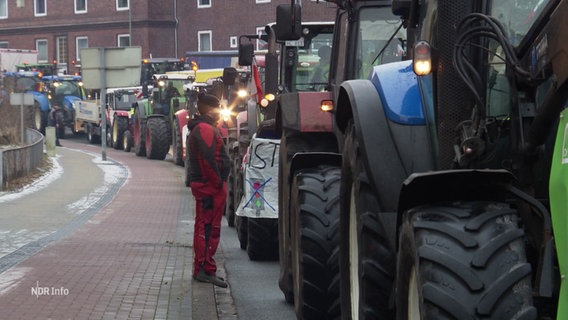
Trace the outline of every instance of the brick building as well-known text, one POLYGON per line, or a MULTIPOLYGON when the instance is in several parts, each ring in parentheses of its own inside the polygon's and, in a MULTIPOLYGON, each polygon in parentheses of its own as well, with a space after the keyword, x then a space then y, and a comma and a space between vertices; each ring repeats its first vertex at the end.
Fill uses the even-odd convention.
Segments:
MULTIPOLYGON (((184 57, 187 51, 236 50, 239 36, 243 34, 254 34, 262 30, 267 23, 274 22, 277 4, 290 4, 290 0, 92 0, 0 0, 0 48, 34 49, 39 51, 39 62, 49 62, 56 60, 59 68, 74 72, 74 62, 79 62, 79 48, 92 47, 141 46, 143 57, 184 57)), ((313 0, 302 0, 303 21, 329 21, 334 19, 335 6, 327 3, 317 3, 313 0)))

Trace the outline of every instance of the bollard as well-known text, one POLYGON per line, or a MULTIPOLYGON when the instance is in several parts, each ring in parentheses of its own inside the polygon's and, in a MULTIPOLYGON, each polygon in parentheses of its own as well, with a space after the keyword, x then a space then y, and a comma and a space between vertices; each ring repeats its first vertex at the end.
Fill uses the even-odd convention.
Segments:
POLYGON ((53 158, 56 154, 55 149, 56 151, 56 135, 55 131, 56 129, 57 128, 49 126, 51 127, 46 127, 45 145, 46 147, 47 155, 53 158))

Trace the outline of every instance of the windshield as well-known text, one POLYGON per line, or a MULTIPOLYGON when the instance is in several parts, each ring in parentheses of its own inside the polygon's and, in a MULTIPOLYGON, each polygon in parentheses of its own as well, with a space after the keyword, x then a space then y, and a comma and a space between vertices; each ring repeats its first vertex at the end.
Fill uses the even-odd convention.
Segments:
POLYGON ((360 22, 356 58, 358 62, 357 68, 356 77, 360 79, 366 79, 374 66, 391 62, 400 61, 405 57, 406 35, 405 30, 401 27, 402 21, 391 13, 390 7, 370 8, 362 9, 360 13, 360 22))
POLYGON ((298 63, 296 72, 295 83, 296 90, 303 91, 319 91, 323 89, 328 82, 329 71, 332 40, 332 33, 321 33, 314 37, 309 44, 299 48, 298 53, 298 63))
POLYGON ((500 1, 494 1, 493 6, 491 11, 491 15, 500 21, 504 27, 511 42, 516 47, 522 40, 536 20, 542 11, 551 0, 502 0, 500 1))
POLYGON ((23 78, 17 78, 16 83, 16 92, 34 91, 38 91, 38 88, 37 83, 39 82, 37 78, 21 77, 23 78))
POLYGON ((111 107, 115 109, 126 110, 130 110, 131 107, 133 103, 138 101, 137 95, 133 92, 124 92, 126 93, 119 94, 115 94, 115 98, 111 103, 111 107))
POLYGON ((69 96, 73 96, 81 98, 83 98, 82 91, 80 87, 77 82, 73 81, 63 81, 57 83, 59 84, 55 86, 55 96, 61 96, 59 95, 69 96))

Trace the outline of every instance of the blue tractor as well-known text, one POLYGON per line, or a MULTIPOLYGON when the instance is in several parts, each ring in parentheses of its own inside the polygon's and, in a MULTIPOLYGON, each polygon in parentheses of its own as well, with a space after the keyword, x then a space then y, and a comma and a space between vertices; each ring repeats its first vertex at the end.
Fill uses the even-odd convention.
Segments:
MULTIPOLYGON (((567 35, 568 0, 518 1, 485 0, 481 1, 457 0, 432 1, 399 0, 392 3, 393 12, 401 16, 407 30, 412 60, 375 66, 368 78, 343 82, 334 101, 335 115, 342 151, 340 221, 339 225, 340 243, 341 312, 344 319, 567 319, 566 256, 566 181, 562 166, 566 157, 566 107, 568 103, 567 35)), ((333 1, 348 11, 357 1, 333 1)))
POLYGON ((41 78, 48 93, 48 97, 52 106, 55 105, 59 105, 64 115, 64 127, 61 128, 60 137, 64 137, 66 127, 70 128, 74 134, 75 110, 73 104, 79 100, 86 100, 86 93, 83 86, 82 77, 77 75, 51 75, 49 76, 44 76, 41 78))
POLYGON ((13 90, 13 92, 20 92, 32 94, 34 98, 34 105, 28 113, 28 118, 31 118, 31 126, 45 135, 45 129, 47 125, 48 116, 51 109, 50 106, 50 102, 48 98, 47 89, 44 85, 41 72, 33 71, 24 71, 22 72, 8 72, 4 74, 4 85, 9 90, 13 90))

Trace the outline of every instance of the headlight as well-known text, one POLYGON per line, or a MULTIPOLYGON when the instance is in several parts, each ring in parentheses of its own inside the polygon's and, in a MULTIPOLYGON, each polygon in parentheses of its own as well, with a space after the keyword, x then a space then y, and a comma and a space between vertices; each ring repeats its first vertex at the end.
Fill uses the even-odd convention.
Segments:
POLYGON ((244 98, 248 96, 248 92, 246 90, 242 89, 240 90, 238 90, 237 94, 239 98, 244 98))
POLYGON ((220 110, 220 114, 224 121, 228 121, 229 120, 231 115, 231 111, 230 109, 222 108, 220 110))

